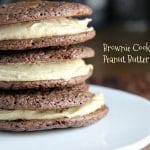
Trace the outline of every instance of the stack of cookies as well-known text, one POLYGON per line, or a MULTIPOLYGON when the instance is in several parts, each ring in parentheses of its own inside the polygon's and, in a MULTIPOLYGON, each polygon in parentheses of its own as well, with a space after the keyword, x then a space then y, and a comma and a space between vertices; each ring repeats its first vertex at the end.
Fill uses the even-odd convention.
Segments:
POLYGON ((92 75, 93 65, 87 65, 82 58, 94 57, 94 50, 85 46, 77 46, 75 44, 87 41, 95 36, 95 30, 87 25, 92 20, 87 18, 81 20, 81 18, 91 15, 92 11, 90 7, 77 3, 57 2, 39 1, 25 1, 9 4, 0 5, 0 130, 17 131, 31 131, 58 128, 79 127, 91 124, 102 118, 108 111, 108 109, 101 94, 89 93, 89 86, 84 82, 92 75))

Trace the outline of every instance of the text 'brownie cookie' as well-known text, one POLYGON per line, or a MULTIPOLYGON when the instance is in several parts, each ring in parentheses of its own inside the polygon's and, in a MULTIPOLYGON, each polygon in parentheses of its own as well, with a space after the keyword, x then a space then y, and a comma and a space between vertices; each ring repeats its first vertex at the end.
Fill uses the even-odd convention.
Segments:
POLYGON ((16 3, 0 5, 0 10, 0 50, 18 50, 38 48, 52 46, 64 46, 84 42, 94 37, 95 36, 95 32, 93 28, 88 26, 88 23, 92 20, 88 18, 83 19, 79 19, 79 17, 88 16, 92 14, 91 8, 82 4, 76 3, 61 2, 39 1, 22 1, 16 3))

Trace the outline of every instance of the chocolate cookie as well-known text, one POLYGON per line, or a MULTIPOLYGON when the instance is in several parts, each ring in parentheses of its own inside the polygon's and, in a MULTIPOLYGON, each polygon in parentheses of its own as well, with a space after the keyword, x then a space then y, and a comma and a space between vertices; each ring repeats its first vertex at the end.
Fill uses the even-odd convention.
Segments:
POLYGON ((23 1, 15 3, 7 4, 0 5, 0 25, 6 24, 10 24, 26 22, 38 20, 42 20, 55 17, 62 17, 88 16, 92 14, 92 9, 85 5, 77 3, 61 2, 42 1, 43 0, 39 1, 23 1))
POLYGON ((31 49, 47 47, 52 46, 67 46, 69 45, 81 43, 91 39, 95 37, 96 34, 94 30, 92 31, 91 31, 75 34, 71 35, 66 35, 56 36, 46 37, 30 39, 12 40, 0 40, 0 50, 27 50, 31 49))
POLYGON ((69 46, 67 47, 50 47, 43 49, 45 48, 35 50, 19 51, 0 51, 0 63, 11 63, 28 62, 47 61, 62 61, 74 59, 86 58, 93 57, 95 54, 94 50, 91 48, 84 46, 69 46))
POLYGON ((87 18, 83 19, 80 19, 81 16, 88 16, 92 14, 92 9, 87 6, 82 4, 76 3, 59 2, 41 1, 33 1, 35 2, 26 1, 9 4, 1 5, 0 8, 0 50, 15 50, 32 49, 53 46, 66 46, 83 42, 93 38, 95 35, 95 31, 92 27, 88 27, 88 23, 92 20, 87 18))
POLYGON ((88 101, 92 99, 93 93, 92 95, 89 91, 88 93, 88 86, 87 84, 83 84, 81 85, 80 85, 68 88, 62 88, 64 89, 59 88, 49 89, 33 90, 29 90, 11 91, 7 91, 1 90, 0 93, 0 109, 11 110, 15 109, 16 111, 17 109, 24 110, 45 110, 50 109, 48 110, 54 109, 52 110, 59 109, 63 109, 71 107, 79 106, 86 103, 88 101))
POLYGON ((92 75, 92 69, 91 71, 88 75, 76 77, 69 80, 62 80, 64 79, 54 80, 38 81, 0 81, 0 89, 9 90, 15 90, 30 89, 34 89, 49 88, 53 88, 55 87, 60 88, 69 87, 80 84, 84 82, 92 75))
POLYGON ((108 111, 108 107, 107 106, 103 106, 103 107, 92 113, 84 116, 82 116, 71 118, 56 119, 44 120, 27 120, 29 121, 24 120, 8 121, 0 121, 0 130, 13 131, 27 131, 44 130, 58 128, 78 127, 86 126, 92 124, 96 122, 102 118, 106 115, 108 111))

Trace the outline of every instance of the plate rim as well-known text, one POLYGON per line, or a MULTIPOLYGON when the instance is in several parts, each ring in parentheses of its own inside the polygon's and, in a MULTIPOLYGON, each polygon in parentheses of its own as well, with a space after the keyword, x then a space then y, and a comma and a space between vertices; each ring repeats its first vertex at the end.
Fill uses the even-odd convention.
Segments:
MULTIPOLYGON (((149 145, 150 143, 150 135, 149 135, 144 138, 140 140, 130 144, 131 145, 122 146, 117 148, 116 150, 131 150, 135 149, 133 150, 138 150, 143 148, 149 145)), ((107 87, 98 85, 90 84, 90 90, 91 92, 91 88, 101 88, 105 90, 109 90, 117 92, 119 92, 132 96, 140 98, 142 101, 143 99, 143 102, 148 104, 149 106, 150 104, 150 100, 146 98, 135 94, 130 92, 118 89, 107 87)))
MULTIPOLYGON (((94 88, 102 88, 106 90, 111 90, 112 91, 119 92, 133 96, 140 98, 149 103, 147 104, 150 104, 150 99, 144 97, 130 92, 129 91, 125 91, 120 89, 117 89, 109 87, 99 85, 91 84, 90 85, 90 89, 91 87, 94 88)), ((91 92, 91 89, 90 90, 91 92)))

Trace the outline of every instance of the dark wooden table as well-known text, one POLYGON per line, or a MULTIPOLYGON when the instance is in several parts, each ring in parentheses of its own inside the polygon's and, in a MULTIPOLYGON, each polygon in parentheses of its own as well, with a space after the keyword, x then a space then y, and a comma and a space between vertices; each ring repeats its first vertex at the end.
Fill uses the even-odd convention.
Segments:
MULTIPOLYGON (((150 43, 149 36, 150 38, 150 31, 140 33, 130 32, 127 31, 122 28, 114 26, 100 31, 97 31, 97 35, 95 39, 87 43, 90 46, 94 48, 96 52, 96 56, 92 59, 88 59, 87 62, 90 63, 94 64, 94 69, 95 67, 94 73, 91 79, 90 80, 91 83, 106 86, 124 90, 133 93, 143 96, 149 99, 150 99, 150 64, 107 64, 103 63, 103 59, 102 55, 104 54, 103 49, 103 43, 107 43, 111 45, 125 45, 123 44, 131 45, 134 43, 139 43, 144 45, 146 41, 150 43)), ((140 55, 146 56, 150 56, 150 53, 144 53, 144 52, 140 55)), ((114 54, 109 54, 112 55, 114 54)))

